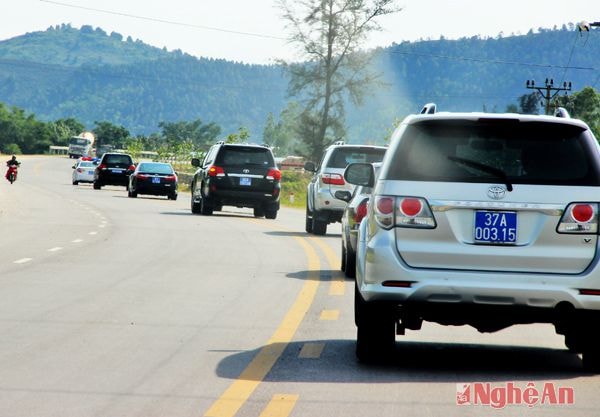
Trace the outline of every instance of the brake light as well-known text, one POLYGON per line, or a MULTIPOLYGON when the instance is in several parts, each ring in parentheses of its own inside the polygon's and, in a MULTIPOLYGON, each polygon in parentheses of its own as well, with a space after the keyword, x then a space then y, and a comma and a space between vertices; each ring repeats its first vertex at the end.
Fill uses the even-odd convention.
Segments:
POLYGON ((78 168, 77 171, 78 173, 82 173, 85 171, 81 168, 78 168))
POLYGON ((571 203, 566 209, 561 219, 557 228, 557 233, 596 234, 598 231, 598 203, 571 203))
POLYGON ((128 170, 133 172, 135 169, 135 165, 130 165, 128 168, 128 170))
POLYGON ((266 178, 270 180, 280 181, 281 179, 281 171, 277 169, 271 168, 266 175, 266 178))
POLYGON ((356 211, 353 218, 354 218, 355 223, 360 223, 362 220, 367 214, 367 207, 368 199, 365 199, 360 203, 356 209, 356 211))
POLYGON ((403 198, 400 203, 400 207, 401 213, 407 217, 416 217, 421 211, 423 207, 422 203, 419 199, 413 198, 403 198))
POLYGON ((139 180, 143 180, 148 179, 148 175, 139 173, 136 176, 136 178, 139 180))
POLYGON ((220 177, 225 176, 225 172, 223 168, 218 166, 211 166, 208 171, 208 176, 213 177, 220 177))
POLYGON ((177 179, 178 178, 174 175, 171 175, 164 177, 165 181, 170 182, 175 182, 177 179))
POLYGON ((436 226, 435 220, 431 211, 425 199, 414 197, 399 197, 398 210, 396 218, 396 226, 416 228, 435 228, 436 226))
POLYGON ((390 229, 394 224, 394 206, 395 200, 393 197, 383 196, 375 196, 375 208, 374 212, 376 221, 379 226, 385 229, 390 229))
POLYGON ((600 290, 594 289, 579 289, 579 291, 581 295, 585 295, 600 296, 600 290))
POLYGON ((345 185, 344 177, 340 174, 331 174, 323 173, 321 179, 322 177, 322 181, 324 184, 337 185, 345 185))
POLYGON ((98 167, 99 170, 103 170, 107 169, 107 166, 104 164, 100 164, 98 167))

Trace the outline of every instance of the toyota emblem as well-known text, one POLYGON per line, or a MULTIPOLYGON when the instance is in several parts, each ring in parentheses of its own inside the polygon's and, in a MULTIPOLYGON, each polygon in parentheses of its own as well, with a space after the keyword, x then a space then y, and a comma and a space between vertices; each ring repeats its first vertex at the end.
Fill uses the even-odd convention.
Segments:
POLYGON ((242 172, 246 174, 247 174, 251 171, 248 169, 243 169, 243 171, 242 172))
POLYGON ((505 198, 506 188, 501 186, 492 186, 488 189, 487 193, 488 197, 489 197, 494 200, 499 200, 505 198))

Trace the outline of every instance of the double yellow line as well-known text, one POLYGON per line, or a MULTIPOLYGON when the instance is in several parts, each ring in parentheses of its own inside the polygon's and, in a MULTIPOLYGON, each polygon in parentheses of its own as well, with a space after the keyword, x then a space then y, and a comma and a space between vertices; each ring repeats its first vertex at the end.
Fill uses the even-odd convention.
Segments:
MULTIPOLYGON (((240 375, 213 404, 203 416, 207 417, 233 417, 249 398, 281 356, 292 339, 313 302, 319 286, 321 265, 317 253, 304 237, 293 237, 296 241, 305 251, 308 261, 308 267, 309 275, 295 301, 280 324, 266 344, 257 354, 240 375)), ((290 413, 299 396, 285 394, 275 396, 260 416, 284 416, 290 413)), ((311 239, 324 251, 331 266, 337 264, 337 259, 330 247, 317 238, 311 239)), ((343 280, 332 280, 329 294, 343 295, 343 280)))

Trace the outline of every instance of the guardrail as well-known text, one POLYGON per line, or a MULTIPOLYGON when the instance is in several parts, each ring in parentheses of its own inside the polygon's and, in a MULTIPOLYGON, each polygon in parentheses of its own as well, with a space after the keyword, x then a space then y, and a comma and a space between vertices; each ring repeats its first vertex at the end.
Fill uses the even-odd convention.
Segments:
POLYGON ((50 154, 59 155, 66 155, 68 152, 68 146, 49 146, 49 152, 50 154))

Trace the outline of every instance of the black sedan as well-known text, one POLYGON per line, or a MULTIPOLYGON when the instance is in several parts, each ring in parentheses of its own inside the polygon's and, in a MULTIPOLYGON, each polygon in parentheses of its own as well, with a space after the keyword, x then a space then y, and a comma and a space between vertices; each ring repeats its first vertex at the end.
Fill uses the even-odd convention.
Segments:
POLYGON ((133 173, 129 176, 128 196, 134 198, 141 194, 149 195, 166 196, 171 200, 177 200, 177 194, 178 178, 171 164, 158 162, 140 162, 133 173))

